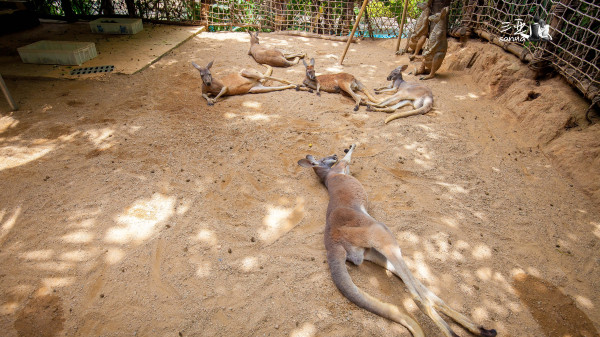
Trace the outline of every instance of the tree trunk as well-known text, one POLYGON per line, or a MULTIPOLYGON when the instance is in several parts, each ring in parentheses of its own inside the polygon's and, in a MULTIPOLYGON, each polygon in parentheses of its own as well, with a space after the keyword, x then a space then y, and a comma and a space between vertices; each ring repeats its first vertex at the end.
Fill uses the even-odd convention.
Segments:
POLYGON ((433 15, 439 13, 445 7, 450 6, 451 2, 450 0, 434 0, 432 1, 431 14, 433 15))
POLYGON ((62 0, 61 2, 61 6, 65 16, 67 22, 72 22, 76 21, 75 14, 73 10, 71 0, 62 0))
POLYGON ((112 1, 113 0, 101 0, 101 6, 102 14, 106 16, 109 16, 114 15, 114 7, 112 1))
POLYGON ((137 16, 136 13, 135 3, 134 0, 125 0, 128 13, 129 17, 133 17, 132 18, 137 16))

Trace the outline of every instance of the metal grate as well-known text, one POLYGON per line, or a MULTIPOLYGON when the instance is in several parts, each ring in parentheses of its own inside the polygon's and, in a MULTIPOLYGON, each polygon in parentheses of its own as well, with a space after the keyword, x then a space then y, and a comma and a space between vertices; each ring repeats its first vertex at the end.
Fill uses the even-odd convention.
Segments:
POLYGON ((114 69, 114 65, 108 65, 104 66, 89 67, 73 69, 70 74, 71 75, 82 75, 108 72, 112 72, 114 69))

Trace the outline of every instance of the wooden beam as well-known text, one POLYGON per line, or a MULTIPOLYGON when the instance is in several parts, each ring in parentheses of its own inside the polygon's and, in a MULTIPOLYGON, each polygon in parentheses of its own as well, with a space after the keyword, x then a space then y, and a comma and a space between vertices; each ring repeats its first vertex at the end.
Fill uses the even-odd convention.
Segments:
POLYGON ((404 25, 406 17, 407 10, 408 6, 409 0, 405 0, 401 21, 399 29, 399 34, 397 42, 394 51, 396 52, 399 50, 401 42, 404 25))
MULTIPOLYGON (((361 18, 363 14, 367 4, 370 0, 364 0, 361 8, 357 17, 356 21, 354 25, 351 33, 350 36, 353 37, 359 24, 361 18)), ((340 65, 342 65, 344 59, 352 40, 353 39, 348 39, 345 49, 340 59, 339 64, 340 65)))
POLYGON ((16 110, 19 108, 18 107, 10 94, 6 85, 1 75, 0 76, 0 86, 12 110, 16 110))

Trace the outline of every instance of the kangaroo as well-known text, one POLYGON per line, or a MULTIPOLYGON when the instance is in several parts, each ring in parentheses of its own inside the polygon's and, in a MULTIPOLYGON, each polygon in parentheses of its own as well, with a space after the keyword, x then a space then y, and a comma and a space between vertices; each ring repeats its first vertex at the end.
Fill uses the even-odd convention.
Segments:
POLYGON ((352 144, 340 162, 335 154, 318 160, 310 155, 298 161, 299 166, 312 167, 329 192, 329 203, 327 209, 324 239, 332 280, 343 295, 358 306, 378 315, 404 325, 415 337, 425 337, 424 332, 416 321, 407 314, 401 312, 396 305, 383 302, 362 291, 353 283, 346 266, 346 260, 358 266, 365 260, 370 261, 392 272, 404 282, 417 306, 432 319, 446 337, 458 337, 438 313, 436 309, 447 315, 476 335, 487 337, 494 337, 498 333, 493 329, 489 330, 476 325, 465 316, 452 309, 414 277, 402 257, 401 250, 389 228, 376 220, 367 213, 367 194, 360 182, 350 174, 349 168, 352 154, 357 145, 352 144))
POLYGON ((286 80, 271 77, 272 71, 271 67, 266 65, 267 69, 264 75, 253 69, 243 69, 237 73, 231 73, 220 79, 213 78, 210 69, 213 64, 212 60, 206 67, 202 67, 193 62, 191 63, 200 73, 203 82, 202 89, 202 96, 206 99, 209 106, 213 106, 221 96, 225 96, 240 95, 248 93, 263 93, 294 88, 297 87, 286 80), (272 80, 287 84, 288 85, 271 87, 262 85, 265 80, 272 80), (209 93, 216 96, 213 98, 208 97, 209 93))
POLYGON ((413 106, 414 110, 399 112, 392 114, 384 120, 386 124, 394 119, 407 117, 420 114, 424 114, 430 111, 433 105, 433 95, 431 90, 424 85, 412 82, 407 82, 403 80, 402 72, 407 69, 408 65, 403 65, 396 68, 388 75, 387 80, 391 81, 390 85, 374 89, 376 94, 384 92, 392 92, 392 95, 377 103, 367 103, 367 111, 374 111, 393 112, 397 109, 410 104, 413 106))
POLYGON ((430 10, 431 0, 426 1, 428 2, 422 2, 417 4, 417 7, 422 10, 421 14, 417 20, 415 24, 414 29, 410 32, 407 40, 407 44, 405 48, 397 52, 397 54, 401 55, 410 50, 414 53, 408 57, 411 61, 420 53, 422 48, 426 41, 429 34, 429 24, 428 17, 430 16, 431 8, 430 10))
POLYGON ((289 67, 298 64, 300 58, 304 58, 306 54, 304 53, 291 53, 283 50, 267 47, 259 44, 258 32, 248 32, 250 35, 250 40, 251 44, 248 55, 252 55, 256 62, 269 65, 275 67, 289 67), (293 58, 293 61, 288 60, 293 58))
POLYGON ((429 16, 429 20, 435 24, 431 32, 423 53, 423 59, 419 69, 415 69, 415 75, 426 73, 426 69, 430 69, 429 76, 421 77, 420 80, 426 80, 435 77, 435 74, 441 65, 446 54, 448 46, 446 34, 447 34, 447 21, 448 7, 444 7, 441 12, 431 16, 429 16))
POLYGON ((312 57, 308 65, 304 59, 303 63, 306 69, 306 77, 303 82, 303 84, 296 87, 296 90, 306 87, 310 93, 315 89, 318 96, 321 90, 331 93, 337 93, 344 92, 351 96, 355 101, 354 111, 357 111, 363 98, 353 91, 356 90, 362 92, 372 101, 376 101, 376 99, 370 94, 365 86, 352 75, 347 73, 327 74, 316 76, 314 67, 315 61, 312 57))

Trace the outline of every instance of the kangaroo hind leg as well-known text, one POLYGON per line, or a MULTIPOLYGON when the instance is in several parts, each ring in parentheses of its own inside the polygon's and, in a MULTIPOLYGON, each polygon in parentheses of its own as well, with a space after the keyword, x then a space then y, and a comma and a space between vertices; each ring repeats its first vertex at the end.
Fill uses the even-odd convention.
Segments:
POLYGON ((334 283, 338 289, 345 297, 358 306, 373 313, 391 320, 403 325, 411 332, 414 337, 423 337, 425 336, 421 328, 415 320, 408 315, 401 312, 399 308, 395 305, 383 302, 361 290, 353 282, 348 272, 345 262, 347 258, 347 254, 346 249, 340 244, 334 246, 328 247, 327 254, 327 258, 331 273, 334 283))
POLYGON ((283 90, 295 88, 296 86, 292 84, 283 86, 272 86, 274 87, 265 86, 260 83, 248 90, 249 93, 266 93, 270 92, 283 90))
POLYGON ((413 299, 419 308, 428 316, 433 320, 436 325, 446 337, 457 337, 448 324, 443 319, 435 309, 434 303, 421 286, 420 282, 415 278, 403 259, 401 253, 400 248, 393 238, 394 244, 390 244, 389 242, 377 242, 378 245, 374 248, 382 254, 393 266, 395 272, 394 273, 400 277, 406 286, 413 299))
MULTIPOLYGON (((413 277, 414 285, 421 295, 426 298, 426 301, 433 304, 433 306, 476 335, 484 337, 492 337, 496 336, 496 332, 493 328, 489 330, 475 324, 465 316, 450 307, 436 295, 422 284, 419 280, 413 277)), ((372 262, 388 270, 397 276, 402 279, 401 274, 397 271, 392 263, 381 253, 375 249, 367 249, 364 254, 364 260, 372 262)), ((456 336, 450 329, 451 336, 456 336)), ((443 322, 442 326, 447 326, 446 322, 443 322)), ((442 318, 436 313, 437 318, 442 319, 442 318)), ((429 315, 426 310, 422 310, 425 312, 429 315)), ((436 325, 440 326, 437 322, 436 325)))
POLYGON ((353 91, 352 86, 348 83, 340 83, 339 85, 340 89, 348 94, 355 100, 355 104, 354 111, 358 111, 360 104, 362 100, 362 97, 353 91))

